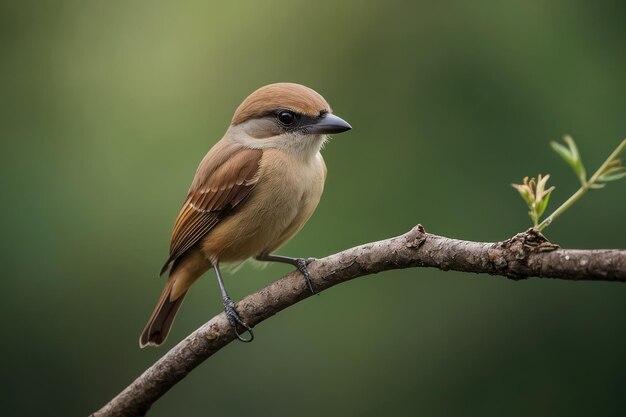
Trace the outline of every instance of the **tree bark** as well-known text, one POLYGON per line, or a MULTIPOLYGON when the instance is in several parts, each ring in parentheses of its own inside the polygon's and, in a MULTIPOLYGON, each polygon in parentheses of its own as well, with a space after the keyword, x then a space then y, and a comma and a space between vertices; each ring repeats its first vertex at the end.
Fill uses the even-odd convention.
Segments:
MULTIPOLYGON (((310 263, 309 270, 317 291, 321 291, 351 279, 388 270, 415 267, 426 267, 503 276, 515 280, 533 277, 573 280, 609 281, 626 282, 626 250, 603 249, 599 250, 560 249, 558 245, 552 244, 538 231, 531 229, 503 242, 485 243, 457 240, 426 233, 422 226, 418 225, 406 234, 396 237, 355 247, 310 263)), ((112 416, 143 416, 156 401, 197 366, 235 338, 225 315, 221 313, 210 320, 174 347, 119 394, 91 416, 97 417, 112 416)), ((299 272, 293 272, 237 302, 237 310, 244 321, 253 326, 286 308, 312 295, 299 272)))

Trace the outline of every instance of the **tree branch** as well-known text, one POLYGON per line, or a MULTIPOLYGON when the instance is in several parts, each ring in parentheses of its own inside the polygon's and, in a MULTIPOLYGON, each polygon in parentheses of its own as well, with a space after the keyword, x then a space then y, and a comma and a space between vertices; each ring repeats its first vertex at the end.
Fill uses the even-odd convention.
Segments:
MULTIPOLYGON (((426 233, 422 226, 418 225, 406 234, 396 237, 355 247, 313 262, 309 266, 314 286, 320 291, 351 279, 388 270, 415 267, 427 267, 504 276, 513 279, 524 279, 528 277, 555 278, 569 280, 613 281, 626 282, 626 250, 572 250, 562 249, 548 241, 536 230, 530 229, 504 242, 492 243, 482 243, 452 239, 426 233)), ((91 415, 95 417, 114 416, 143 416, 156 401, 197 366, 234 339, 233 333, 225 316, 222 312, 199 328, 173 348, 101 409, 91 415)), ((237 310, 244 321, 253 326, 312 294, 298 272, 293 272, 237 302, 237 310)))

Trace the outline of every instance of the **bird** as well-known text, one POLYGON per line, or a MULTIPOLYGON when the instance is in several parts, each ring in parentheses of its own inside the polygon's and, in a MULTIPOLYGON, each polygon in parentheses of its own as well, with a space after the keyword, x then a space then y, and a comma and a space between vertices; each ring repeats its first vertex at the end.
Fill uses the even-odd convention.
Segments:
POLYGON ((263 86, 252 93, 239 105, 224 136, 210 149, 199 165, 172 231, 169 255, 161 271, 161 275, 169 271, 167 281, 155 308, 139 339, 139 347, 158 346, 164 343, 177 313, 190 287, 205 273, 212 268, 215 272, 226 316, 236 337, 243 342, 250 342, 254 337, 251 327, 241 319, 225 287, 221 269, 221 264, 236 263, 252 258, 262 261, 286 263, 294 266, 303 274, 310 291, 314 290, 305 259, 276 255, 275 251, 289 241, 304 225, 313 213, 322 195, 327 169, 320 151, 330 135, 347 131, 352 128, 349 123, 334 114, 326 100, 314 90, 300 84, 280 82, 263 86), (239 334, 238 325, 246 331, 239 334))

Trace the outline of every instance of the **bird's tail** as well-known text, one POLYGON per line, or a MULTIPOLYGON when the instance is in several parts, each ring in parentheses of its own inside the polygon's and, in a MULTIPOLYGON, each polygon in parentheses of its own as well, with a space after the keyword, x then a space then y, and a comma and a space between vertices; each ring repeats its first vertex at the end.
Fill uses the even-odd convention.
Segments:
POLYGON ((157 304, 149 320, 140 337, 139 344, 141 348, 148 346, 160 346, 166 339, 175 317, 183 301, 187 291, 184 292, 174 300, 170 299, 175 279, 170 279, 165 287, 157 304))

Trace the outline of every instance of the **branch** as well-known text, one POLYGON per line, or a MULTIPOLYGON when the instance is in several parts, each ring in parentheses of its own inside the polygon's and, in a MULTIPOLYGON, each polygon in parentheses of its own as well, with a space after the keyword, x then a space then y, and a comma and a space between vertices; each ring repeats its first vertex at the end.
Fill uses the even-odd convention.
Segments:
MULTIPOLYGON (((562 249, 551 243, 533 228, 506 241, 495 243, 482 243, 452 239, 427 233, 419 224, 406 234, 396 237, 355 247, 313 262, 309 266, 313 282, 318 292, 357 277, 388 270, 415 267, 434 267, 443 270, 451 270, 498 275, 518 280, 530 277, 555 278, 569 280, 613 281, 626 282, 626 250, 572 250, 562 249)), ((114 416, 143 416, 156 401, 178 382, 210 356, 234 340, 233 333, 225 316, 222 312, 199 328, 173 348, 101 409, 91 415, 95 417, 114 416)), ((311 295, 299 272, 293 272, 237 302, 237 310, 244 321, 253 326, 311 295)))

